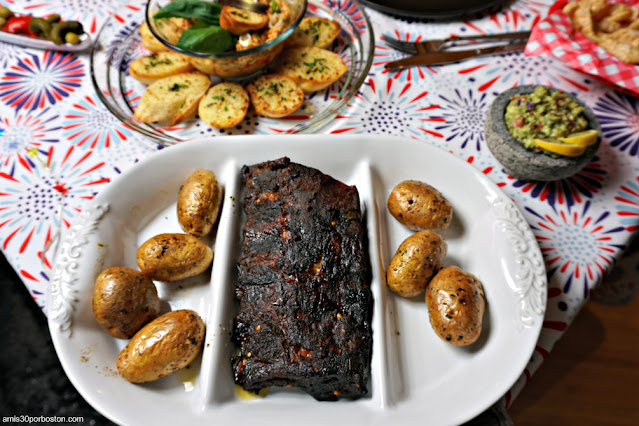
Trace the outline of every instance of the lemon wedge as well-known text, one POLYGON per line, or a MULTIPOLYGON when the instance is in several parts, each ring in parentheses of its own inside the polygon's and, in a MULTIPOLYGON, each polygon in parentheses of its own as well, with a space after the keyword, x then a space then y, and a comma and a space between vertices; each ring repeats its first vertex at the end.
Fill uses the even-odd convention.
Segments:
POLYGON ((585 147, 589 146, 595 143, 597 140, 598 133, 597 130, 592 129, 583 131, 571 134, 563 138, 559 138, 559 140, 565 143, 577 145, 585 147))
POLYGON ((534 139, 535 144, 539 147, 544 149, 550 152, 558 154, 563 156, 574 157, 582 155, 585 151, 586 147, 574 144, 564 143, 558 140, 552 139, 534 139))

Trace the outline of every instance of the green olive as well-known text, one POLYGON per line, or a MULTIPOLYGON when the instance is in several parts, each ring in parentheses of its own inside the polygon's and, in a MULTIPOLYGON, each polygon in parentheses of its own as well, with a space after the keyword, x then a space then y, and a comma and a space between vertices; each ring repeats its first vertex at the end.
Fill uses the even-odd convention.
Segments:
POLYGON ((6 7, 2 6, 0 6, 0 17, 6 19, 8 19, 14 15, 12 11, 6 7))
POLYGON ((6 23, 7 21, 8 20, 2 17, 0 17, 0 28, 2 28, 6 23))
POLYGON ((61 17, 59 14, 52 14, 45 18, 47 22, 52 23, 56 23, 60 21, 61 17))
POLYGON ((49 39, 49 34, 51 30, 51 24, 42 18, 32 18, 29 22, 29 30, 38 36, 49 39))
POLYGON ((84 33, 82 25, 76 21, 65 21, 63 22, 59 22, 52 25, 50 34, 49 39, 58 45, 64 44, 66 34, 70 32, 79 35, 84 33))
POLYGON ((75 44, 79 44, 80 42, 80 37, 76 34, 72 32, 69 32, 65 34, 65 41, 66 43, 75 44))

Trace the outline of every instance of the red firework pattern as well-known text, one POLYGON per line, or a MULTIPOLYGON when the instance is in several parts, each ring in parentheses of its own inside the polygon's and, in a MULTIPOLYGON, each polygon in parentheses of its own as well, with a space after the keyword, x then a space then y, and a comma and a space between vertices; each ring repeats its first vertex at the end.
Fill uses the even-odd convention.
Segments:
POLYGON ((0 170, 0 213, 2 217, 0 224, 0 235, 2 239, 2 250, 10 249, 22 255, 33 243, 39 251, 43 249, 59 227, 69 227, 71 218, 80 211, 85 202, 93 198, 101 185, 111 180, 101 175, 101 170, 104 164, 93 151, 77 153, 73 146, 59 152, 52 146, 44 153, 38 150, 31 151, 34 167, 22 164, 10 173, 0 170))
POLYGON ((0 78, 0 100, 13 109, 24 109, 33 110, 57 103, 81 86, 85 75, 83 62, 74 55, 46 51, 38 55, 32 54, 19 59, 15 65, 10 66, 8 71, 0 78))
POLYGON ((597 213, 595 217, 590 214, 591 202, 587 201, 578 209, 571 211, 560 210, 558 215, 554 216, 539 213, 527 206, 524 210, 531 214, 533 219, 528 221, 534 230, 548 269, 549 278, 556 274, 566 277, 563 287, 565 293, 569 293, 574 282, 579 282, 583 283, 583 290, 582 297, 587 297, 589 290, 597 284, 606 271, 614 262, 615 257, 624 249, 624 245, 616 243, 615 234, 625 231, 624 227, 618 226, 609 212, 597 213))

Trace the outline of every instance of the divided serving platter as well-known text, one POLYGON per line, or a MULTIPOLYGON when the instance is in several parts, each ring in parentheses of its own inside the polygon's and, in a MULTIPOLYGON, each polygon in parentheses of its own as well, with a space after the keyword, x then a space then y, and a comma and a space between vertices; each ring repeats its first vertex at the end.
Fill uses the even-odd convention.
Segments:
POLYGON ((256 419, 265 425, 327 424, 338 419, 340 423, 354 425, 412 424, 419 419, 429 424, 458 424, 473 418, 498 400, 520 376, 533 352, 543 320, 546 303, 547 282, 543 259, 533 234, 518 208, 492 181, 465 161, 428 143, 400 137, 348 135, 293 135, 285 136, 227 136, 190 141, 157 152, 108 185, 65 232, 58 246, 49 296, 49 324, 55 348, 67 375, 84 398, 104 415, 119 424, 244 424, 256 419), (243 217, 239 173, 242 166, 283 157, 321 171, 358 188, 367 231, 374 303, 370 394, 356 401, 319 402, 298 389, 272 389, 265 398, 240 399, 233 383, 230 360, 235 349, 229 338, 236 307, 233 292, 243 217), (212 271, 182 282, 168 283, 156 282, 164 311, 188 308, 197 311, 208 325, 203 350, 190 367, 152 383, 140 385, 128 383, 117 374, 115 360, 127 341, 115 339, 102 331, 93 317, 91 301, 95 278, 110 265, 136 268, 136 249, 147 239, 159 233, 182 232, 176 218, 177 191, 188 175, 199 169, 212 169, 225 189, 224 200, 216 235, 206 239, 215 252, 212 271), (390 292, 385 285, 385 270, 399 245, 411 232, 390 216, 385 203, 393 187, 402 180, 418 179, 437 187, 454 207, 452 227, 441 233, 449 245, 445 265, 455 264, 477 276, 484 286, 487 304, 482 335, 475 344, 457 348, 439 339, 432 330, 423 296, 405 300, 390 292))

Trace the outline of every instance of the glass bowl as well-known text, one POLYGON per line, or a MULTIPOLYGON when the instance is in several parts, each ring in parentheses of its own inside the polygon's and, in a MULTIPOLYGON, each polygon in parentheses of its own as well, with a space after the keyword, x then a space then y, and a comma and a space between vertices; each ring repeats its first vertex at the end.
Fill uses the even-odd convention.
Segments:
POLYGON ((145 19, 151 33, 163 44, 171 50, 196 58, 193 65, 200 71, 229 80, 243 79, 255 75, 271 63, 283 49, 284 42, 295 30, 304 16, 307 6, 307 0, 283 0, 289 5, 289 26, 272 40, 252 48, 240 51, 235 50, 214 54, 182 49, 170 41, 170 37, 163 30, 166 26, 157 25, 157 21, 153 18, 153 14, 170 2, 166 0, 149 0, 145 10, 145 19))
POLYGON ((373 61, 374 37, 372 26, 361 5, 357 0, 307 0, 306 16, 318 16, 334 20, 340 24, 342 31, 329 49, 338 54, 347 66, 347 71, 341 78, 326 89, 306 95, 303 106, 292 115, 279 119, 258 116, 251 108, 240 125, 227 129, 211 128, 197 117, 170 128, 163 122, 151 124, 139 121, 133 114, 146 87, 129 75, 128 67, 132 60, 150 53, 142 45, 139 27, 146 19, 146 10, 142 8, 123 19, 110 18, 96 36, 96 41, 90 53, 91 79, 98 96, 107 108, 121 121, 133 130, 155 143, 165 146, 206 136, 250 134, 315 133, 331 122, 339 112, 357 92, 367 77, 373 61))

